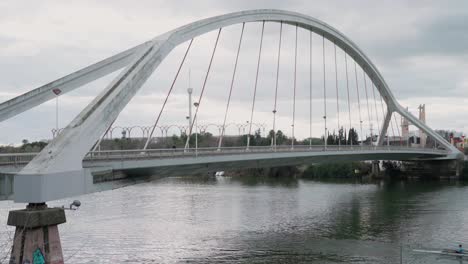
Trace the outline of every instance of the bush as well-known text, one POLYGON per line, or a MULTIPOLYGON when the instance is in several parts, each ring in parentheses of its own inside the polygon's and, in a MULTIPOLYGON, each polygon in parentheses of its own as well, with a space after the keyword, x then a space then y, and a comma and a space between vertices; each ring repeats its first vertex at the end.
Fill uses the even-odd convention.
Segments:
POLYGON ((369 173, 370 169, 370 164, 362 162, 337 162, 335 163, 327 163, 315 164, 308 167, 303 173, 303 177, 308 178, 348 178, 365 175, 369 173))

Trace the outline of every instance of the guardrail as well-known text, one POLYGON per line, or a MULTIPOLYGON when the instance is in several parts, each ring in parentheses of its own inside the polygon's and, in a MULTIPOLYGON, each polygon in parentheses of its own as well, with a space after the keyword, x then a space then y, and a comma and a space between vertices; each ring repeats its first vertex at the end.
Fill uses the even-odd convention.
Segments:
POLYGON ((248 148, 244 147, 230 147, 218 148, 214 147, 204 148, 174 149, 176 148, 166 149, 129 150, 94 151, 87 154, 84 160, 88 161, 99 160, 124 160, 137 159, 160 158, 189 157, 193 157, 215 155, 226 155, 256 153, 294 152, 315 152, 338 151, 376 151, 378 150, 396 152, 405 151, 420 151, 425 153, 445 155, 449 153, 445 150, 424 148, 416 148, 396 146, 379 146, 337 146, 335 145, 326 147, 322 145, 297 145, 293 147, 289 146, 278 146, 274 147, 268 146, 252 146, 248 148))
POLYGON ((6 165, 15 166, 21 166, 25 165, 31 161, 38 153, 32 152, 30 153, 0 153, 0 166, 8 166, 6 165))
MULTIPOLYGON (((356 145, 352 146, 346 145, 341 146, 333 145, 329 145, 326 147, 322 145, 295 145, 294 147, 283 145, 275 147, 267 146, 252 146, 248 148, 244 147, 224 147, 219 149, 215 147, 201 148, 191 148, 185 149, 181 148, 157 149, 118 150, 98 151, 91 151, 85 156, 84 161, 120 160, 159 158, 192 157, 215 155, 226 155, 254 153, 296 152, 314 152, 337 151, 380 151, 398 152, 405 151, 418 151, 431 154, 438 154, 443 155, 448 154, 448 151, 439 149, 396 146, 380 146, 356 145)), ((39 153, 4 153, 0 155, 0 166, 21 166, 26 165, 39 153)))

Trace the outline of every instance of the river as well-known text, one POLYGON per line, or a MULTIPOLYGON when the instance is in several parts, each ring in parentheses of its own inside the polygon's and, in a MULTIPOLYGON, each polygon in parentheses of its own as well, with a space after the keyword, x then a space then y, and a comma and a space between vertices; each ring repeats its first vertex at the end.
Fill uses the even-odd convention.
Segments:
MULTIPOLYGON (((60 226, 60 230, 66 263, 400 263, 400 254, 404 263, 462 263, 460 259, 413 253, 412 248, 454 248, 460 243, 468 245, 468 186, 458 182, 390 181, 371 182, 349 181, 316 181, 300 179, 242 178, 219 177, 215 178, 172 177, 114 190, 49 203, 49 207, 69 204, 72 199, 81 199, 82 205, 78 211, 67 211, 67 223, 60 226)), ((13 229, 6 226, 7 212, 14 208, 23 208, 25 205, 4 201, 0 205, 0 256, 5 256, 8 249, 8 237, 13 234, 13 229)))

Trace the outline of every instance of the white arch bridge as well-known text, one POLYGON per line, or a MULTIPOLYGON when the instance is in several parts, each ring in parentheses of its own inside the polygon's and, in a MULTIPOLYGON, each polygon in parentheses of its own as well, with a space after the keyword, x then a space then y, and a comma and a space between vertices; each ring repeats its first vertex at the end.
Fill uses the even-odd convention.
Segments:
POLYGON ((8 165, 22 169, 14 175, 14 200, 18 202, 38 203, 91 192, 100 189, 92 186, 98 173, 106 171, 122 171, 126 173, 141 174, 155 173, 162 174, 197 172, 227 168, 288 165, 337 160, 456 160, 463 156, 459 151, 399 104, 384 79, 370 59, 350 40, 337 30, 323 22, 302 14, 278 10, 252 10, 223 15, 194 22, 163 34, 151 40, 0 104, 0 122, 10 118, 54 98, 54 91, 61 90, 61 95, 118 70, 123 69, 117 77, 57 136, 38 154, 15 154, 8 165), (139 149, 114 151, 97 150, 103 138, 122 110, 171 51, 182 43, 187 43, 187 49, 150 134, 139 149), (158 124, 174 86, 195 38, 210 31, 217 31, 217 36, 197 102, 194 115, 189 122, 188 136, 184 147, 175 149, 155 149, 151 147, 154 129, 158 124), (230 26, 238 26, 240 31, 238 46, 224 112, 222 130, 214 146, 203 148, 193 147, 192 134, 197 135, 197 116, 203 107, 210 74, 222 29, 230 26), (227 136, 225 128, 230 112, 231 95, 236 86, 236 71, 243 41, 244 29, 249 22, 261 23, 261 32, 255 73, 250 75, 255 79, 252 100, 246 103, 249 109, 248 133, 242 146, 228 147, 224 146, 227 136), (274 55, 277 59, 275 85, 272 93, 271 126, 272 134, 267 145, 260 146, 253 140, 252 125, 255 121, 257 93, 261 88, 258 84, 264 45, 265 23, 278 25, 278 48, 274 55), (295 31, 294 66, 294 81, 289 90, 292 113, 288 145, 280 144, 277 139, 278 117, 278 88, 282 88, 279 81, 283 31, 287 27, 293 27, 295 31), (305 53, 310 60, 308 71, 309 80, 307 100, 311 105, 306 108, 298 106, 296 93, 301 87, 297 81, 298 67, 298 40, 298 31, 310 35, 310 49, 305 53), (410 147, 404 131, 400 132, 396 115, 421 131, 431 144, 410 147), (299 110, 305 110, 309 118, 309 139, 301 141, 296 137, 298 124, 299 110), (312 82, 312 57, 323 59, 323 83, 317 88, 317 75, 312 82), (319 116, 323 145, 317 146, 312 144, 312 138, 317 129, 313 116, 319 116), (333 46, 334 70, 327 73, 326 44, 333 46), (313 52, 312 40, 319 37, 322 44, 322 50, 313 52), (312 112, 312 105, 319 102, 324 110, 312 112), (344 62, 337 62, 337 51, 344 56, 344 62), (336 130, 345 132, 336 136, 330 133, 336 130), (336 81, 327 83, 327 77, 333 76, 336 81), (400 144, 390 143, 399 138, 400 144), (22 160, 26 155, 33 160, 22 160), (322 94, 316 98, 317 90, 322 94))

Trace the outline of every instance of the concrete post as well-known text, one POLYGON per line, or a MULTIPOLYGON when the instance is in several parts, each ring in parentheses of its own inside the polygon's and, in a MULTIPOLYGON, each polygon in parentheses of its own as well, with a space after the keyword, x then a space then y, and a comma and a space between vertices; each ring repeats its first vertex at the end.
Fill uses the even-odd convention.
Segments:
MULTIPOLYGON (((426 117, 425 104, 418 106, 419 112, 419 120, 424 124, 426 124, 426 117)), ((423 147, 425 147, 426 143, 426 140, 427 136, 422 129, 419 129, 420 145, 423 147)))
POLYGON ((29 204, 26 209, 10 211, 7 224, 16 228, 9 264, 37 263, 58 264, 63 264, 64 262, 58 229, 58 225, 66 222, 65 212, 63 208, 48 208, 44 202, 39 204, 29 204))
MULTIPOLYGON (((402 136, 406 141, 406 144, 408 148, 409 146, 409 123, 408 119, 402 116, 401 118, 401 122, 402 136)), ((406 110, 408 111, 408 107, 406 110)))
POLYGON ((9 174, 0 174, 0 197, 4 197, 6 199, 12 195, 12 180, 13 176, 9 174))
POLYGON ((376 161, 372 161, 371 173, 371 177, 374 178, 379 178, 380 176, 380 171, 379 162, 377 159, 376 161))
POLYGON ((7 186, 8 178, 7 180, 7 175, 4 175, 0 174, 0 196, 4 195, 7 196, 7 192, 8 190, 7 186))

